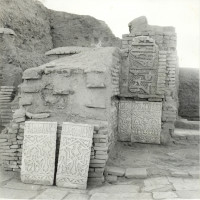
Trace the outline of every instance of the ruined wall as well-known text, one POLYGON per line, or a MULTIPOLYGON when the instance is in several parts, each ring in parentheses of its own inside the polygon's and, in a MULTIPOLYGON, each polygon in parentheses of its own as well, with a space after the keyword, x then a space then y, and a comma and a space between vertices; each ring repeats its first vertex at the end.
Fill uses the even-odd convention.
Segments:
POLYGON ((0 58, 0 130, 1 132, 2 128, 8 124, 12 118, 11 102, 12 102, 14 98, 16 93, 17 87, 22 81, 22 70, 19 66, 19 60, 15 42, 15 34, 13 30, 5 28, 0 28, 0 53, 1 51, 0 58))
POLYGON ((20 65, 23 70, 28 69, 26 68, 36 67, 45 63, 50 62, 44 54, 47 51, 53 48, 63 46, 84 46, 99 45, 100 39, 103 46, 120 46, 120 39, 115 37, 109 28, 104 22, 89 16, 85 16, 72 14, 50 10, 43 6, 39 1, 31 0, 4 0, 0 2, 0 27, 12 29, 16 34, 16 46, 18 49, 18 53, 20 65))
POLYGON ((178 95, 179 99, 179 108, 178 112, 179 116, 180 116, 189 120, 199 120, 199 69, 191 68, 180 68, 179 71, 180 71, 179 76, 179 91, 178 95))
POLYGON ((6 0, 4 1, 0 1, 0 27, 7 28, 14 30, 16 37, 15 41, 18 52, 20 67, 24 70, 31 67, 35 67, 40 65, 48 61, 43 54, 48 50, 49 50, 53 47, 52 40, 50 33, 50 26, 48 14, 48 9, 43 6, 40 2, 31 0, 6 0))
MULTIPOLYGON (((62 122, 77 122, 95 125, 90 164, 89 177, 88 181, 102 182, 104 179, 103 174, 109 152, 112 148, 116 137, 114 133, 117 128, 117 113, 118 101, 114 96, 119 94, 119 71, 121 58, 119 49, 113 48, 98 48, 92 50, 56 60, 39 67, 26 70, 23 74, 24 83, 20 86, 21 93, 19 103, 20 108, 16 110, 13 116, 13 120, 9 127, 3 131, 1 135, 3 146, 0 151, 3 152, 4 165, 6 170, 20 171, 21 161, 21 155, 23 140, 24 123, 26 120, 43 121, 57 121, 59 125, 57 134, 60 139, 60 135, 62 122)), ((59 141, 58 139, 57 154, 58 154, 59 141)))
POLYGON ((178 64, 176 48, 176 34, 173 27, 161 27, 148 25, 146 17, 140 17, 130 22, 129 25, 130 34, 123 35, 122 44, 122 49, 124 53, 123 65, 120 80, 120 97, 132 98, 130 99, 136 101, 162 102, 162 117, 161 143, 166 143, 170 138, 170 134, 174 128, 174 121, 176 120, 177 112, 177 84, 178 64), (133 69, 128 67, 133 65, 133 69), (134 41, 136 41, 135 47, 134 45, 134 41), (151 44, 155 41, 155 45, 151 44), (142 68, 147 70, 141 70, 142 68), (139 63, 134 63, 136 61, 139 63))
POLYGON ((54 11, 50 10, 50 17, 51 33, 52 37, 53 45, 54 48, 58 47, 69 46, 96 46, 96 45, 105 47, 107 46, 111 46, 120 47, 121 41, 119 38, 115 37, 111 30, 109 28, 105 23, 105 22, 95 19, 94 17, 82 15, 71 14, 63 12, 54 11))

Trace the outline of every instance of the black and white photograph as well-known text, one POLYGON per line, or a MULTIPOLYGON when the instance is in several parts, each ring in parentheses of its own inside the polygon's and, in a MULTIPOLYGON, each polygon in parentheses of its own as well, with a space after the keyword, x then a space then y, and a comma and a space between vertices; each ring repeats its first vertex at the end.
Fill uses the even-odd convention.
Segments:
POLYGON ((126 200, 181 200, 200 199, 200 133, 199 129, 200 121, 199 103, 200 81, 200 0, 11 0, 0 0, 0 200, 126 200))

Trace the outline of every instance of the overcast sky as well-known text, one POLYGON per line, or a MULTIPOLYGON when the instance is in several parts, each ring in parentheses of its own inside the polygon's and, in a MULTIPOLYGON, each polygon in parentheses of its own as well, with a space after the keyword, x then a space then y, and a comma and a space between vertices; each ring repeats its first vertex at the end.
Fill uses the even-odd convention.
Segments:
POLYGON ((54 10, 77 14, 82 15, 89 15, 101 20, 105 21, 115 35, 121 38, 122 34, 129 33, 128 28, 128 23, 135 18, 142 16, 146 16, 150 25, 169 26, 174 26, 176 30, 178 42, 178 48, 179 63, 180 67, 194 67, 196 68, 200 66, 200 0, 41 0, 44 4, 47 7, 54 10))

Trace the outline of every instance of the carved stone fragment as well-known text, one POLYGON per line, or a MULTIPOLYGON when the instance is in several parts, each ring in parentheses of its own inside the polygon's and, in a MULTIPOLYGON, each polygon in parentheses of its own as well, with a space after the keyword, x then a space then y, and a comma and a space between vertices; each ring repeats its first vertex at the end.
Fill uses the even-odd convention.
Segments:
POLYGON ((87 180, 89 167, 91 148, 93 135, 93 131, 94 127, 90 125, 84 124, 77 124, 66 122, 64 122, 62 127, 61 140, 60 148, 59 153, 58 168, 56 178, 56 186, 75 188, 86 189, 87 185, 87 180))
POLYGON ((57 122, 42 122, 26 121, 25 126, 23 146, 22 159, 21 176, 21 180, 26 183, 42 184, 47 185, 53 185, 54 177, 55 160, 56 140, 57 122))
POLYGON ((132 108, 132 102, 130 101, 120 101, 119 108, 119 122, 118 120, 119 126, 119 140, 122 141, 130 141, 131 133, 132 132, 131 128, 132 108))
POLYGON ((162 103, 160 102, 151 102, 137 101, 133 101, 132 104, 132 129, 131 140, 132 142, 151 143, 155 143, 160 144, 161 123, 162 103))

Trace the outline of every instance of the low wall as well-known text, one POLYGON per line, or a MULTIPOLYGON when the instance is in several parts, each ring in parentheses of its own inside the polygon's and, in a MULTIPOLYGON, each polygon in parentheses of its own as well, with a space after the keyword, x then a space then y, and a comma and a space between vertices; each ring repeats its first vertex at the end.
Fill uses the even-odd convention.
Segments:
POLYGON ((199 114, 199 69, 197 68, 180 68, 179 71, 179 91, 178 95, 179 99, 179 108, 178 112, 179 116, 180 116, 189 120, 198 120, 200 119, 199 114))

